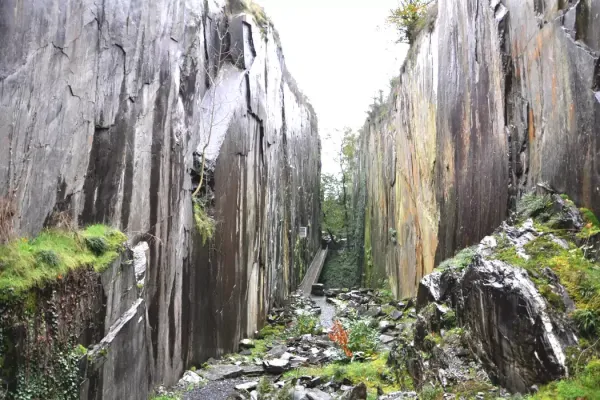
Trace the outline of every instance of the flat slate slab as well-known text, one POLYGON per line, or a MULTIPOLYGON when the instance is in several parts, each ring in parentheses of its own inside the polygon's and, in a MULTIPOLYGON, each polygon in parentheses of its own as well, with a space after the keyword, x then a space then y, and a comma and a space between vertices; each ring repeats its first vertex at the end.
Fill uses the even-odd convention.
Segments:
POLYGON ((203 378, 213 381, 217 381, 219 380, 236 378, 242 375, 243 371, 241 367, 234 365, 214 365, 198 372, 203 378))

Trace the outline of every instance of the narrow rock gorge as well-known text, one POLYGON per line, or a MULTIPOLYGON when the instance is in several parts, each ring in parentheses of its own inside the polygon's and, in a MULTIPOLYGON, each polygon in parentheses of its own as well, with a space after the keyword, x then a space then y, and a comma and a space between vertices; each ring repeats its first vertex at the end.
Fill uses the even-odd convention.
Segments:
POLYGON ((410 50, 389 94, 376 99, 358 136, 345 128, 338 156, 342 178, 321 175, 321 146, 316 112, 287 69, 279 34, 263 9, 249 0, 0 0, 0 399, 21 400, 334 400, 475 399, 600 400, 600 220, 599 128, 600 124, 600 0, 406 0, 398 9, 410 50))
MULTIPOLYGON (((319 205, 320 150, 316 115, 287 70, 276 31, 260 8, 235 1, 137 1, 8 0, 0 3, 0 228, 8 245, 2 248, 2 327, 1 334, 2 378, 9 391, 21 393, 33 364, 58 365, 55 354, 78 345, 89 348, 80 399, 146 399, 153 385, 175 383, 187 367, 235 349, 240 339, 251 335, 263 325, 268 311, 294 291, 320 244, 319 205), (20 267, 39 263, 65 271, 44 276, 21 274, 20 267), (71 234, 62 232, 92 225, 90 229, 71 234), (209 223, 207 232, 197 229, 198 221, 209 223), (120 245, 121 232, 127 236, 125 247, 120 245), (302 226, 308 235, 298 234, 302 226)), ((41 389, 33 398, 64 398, 41 389)))
POLYGON ((570 1, 548 0, 441 0, 429 9, 425 25, 412 46, 401 73, 387 99, 373 106, 360 137, 356 201, 367 209, 359 219, 364 229, 364 267, 369 285, 389 278, 394 293, 400 296, 414 295, 420 279, 457 250, 476 243, 505 220, 519 197, 538 183, 546 183, 561 193, 567 193, 577 204, 600 212, 597 138, 600 116, 600 88, 598 81, 600 42, 600 2, 593 0, 570 1))

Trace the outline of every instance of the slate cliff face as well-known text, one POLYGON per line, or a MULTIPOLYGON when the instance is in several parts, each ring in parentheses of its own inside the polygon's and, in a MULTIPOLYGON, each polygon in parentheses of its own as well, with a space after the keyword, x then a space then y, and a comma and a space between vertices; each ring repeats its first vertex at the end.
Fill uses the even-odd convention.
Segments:
POLYGON ((357 198, 366 204, 364 219, 365 273, 369 284, 388 278, 399 296, 414 295, 419 281, 438 262, 454 254, 455 250, 475 243, 499 225, 522 192, 540 182, 546 182, 560 192, 567 193, 579 204, 600 212, 597 139, 600 120, 600 30, 600 1, 513 0, 439 0, 425 28, 411 50, 399 79, 386 102, 375 107, 365 125, 360 140, 359 182, 366 182, 366 189, 357 191, 357 198))
MULTIPOLYGON (((148 242, 145 285, 142 296, 121 307, 142 327, 133 343, 115 332, 119 346, 131 346, 148 357, 147 371, 128 374, 128 359, 113 368, 121 377, 136 375, 128 384, 139 392, 120 394, 126 398, 143 398, 145 389, 156 383, 173 384, 187 366, 233 349, 241 337, 252 334, 261 324, 269 307, 294 290, 319 243, 319 212, 320 147, 315 114, 287 72, 280 46, 270 23, 258 15, 256 19, 237 2, 189 0, 121 1, 7 0, 0 7, 0 198, 17 208, 11 222, 16 236, 36 235, 59 212, 81 225, 101 222, 119 228, 129 236, 132 245, 148 242), (192 193, 197 183, 197 164, 208 137, 205 123, 212 109, 219 114, 206 154, 209 183, 214 199, 208 210, 217 222, 215 237, 204 246, 194 226, 192 193), (308 226, 309 238, 301 239, 297 234, 300 226, 308 226)), ((100 384, 108 397, 115 378, 105 374, 100 384)), ((118 356, 119 347, 108 353, 118 356)))

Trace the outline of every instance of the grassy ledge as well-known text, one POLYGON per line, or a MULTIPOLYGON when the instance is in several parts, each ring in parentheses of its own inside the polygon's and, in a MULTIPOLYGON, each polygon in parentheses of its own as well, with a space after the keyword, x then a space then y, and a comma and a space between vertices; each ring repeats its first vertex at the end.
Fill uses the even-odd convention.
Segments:
POLYGON ((124 234, 119 231, 103 225, 93 225, 79 231, 73 231, 54 229, 45 230, 33 239, 20 238, 0 247, 0 296, 10 293, 18 294, 50 281, 60 280, 70 271, 83 266, 93 266, 96 271, 100 272, 107 268, 119 255, 127 238, 124 234))

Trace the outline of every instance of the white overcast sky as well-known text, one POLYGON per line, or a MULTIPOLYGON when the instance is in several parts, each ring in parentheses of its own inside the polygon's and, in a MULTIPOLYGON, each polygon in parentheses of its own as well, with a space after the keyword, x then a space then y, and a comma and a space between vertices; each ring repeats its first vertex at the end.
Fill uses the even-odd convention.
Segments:
POLYGON ((318 115, 323 151, 322 158, 323 172, 337 172, 339 168, 332 159, 339 140, 339 131, 346 127, 358 130, 364 123, 368 107, 381 88, 387 97, 391 78, 397 76, 408 46, 396 44, 397 34, 384 22, 390 10, 398 5, 398 0, 254 0, 262 5, 279 32, 287 65, 303 93, 308 96, 318 115))

